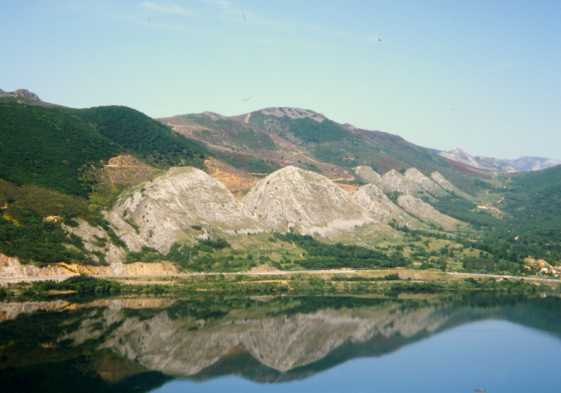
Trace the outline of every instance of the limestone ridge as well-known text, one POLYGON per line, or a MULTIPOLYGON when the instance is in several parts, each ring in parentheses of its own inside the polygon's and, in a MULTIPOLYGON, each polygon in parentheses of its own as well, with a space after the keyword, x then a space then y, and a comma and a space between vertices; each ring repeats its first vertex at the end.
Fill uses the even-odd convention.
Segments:
POLYGON ((429 204, 411 195, 402 195, 398 197, 397 202, 399 206, 409 213, 423 221, 429 222, 441 227, 442 228, 449 231, 456 230, 461 223, 457 220, 442 213, 437 210, 429 204))
MULTIPOLYGON (((325 176, 292 166, 287 166, 260 180, 239 202, 222 183, 201 170, 189 167, 173 168, 151 181, 145 183, 122 195, 114 207, 106 216, 117 234, 131 251, 139 251, 144 247, 150 247, 166 254, 174 243, 181 241, 193 241, 211 236, 231 236, 267 231, 280 232, 295 231, 302 234, 326 236, 349 231, 367 224, 387 224, 393 222, 410 227, 416 227, 422 225, 418 219, 438 225, 447 230, 454 230, 459 222, 441 213, 415 196, 421 184, 425 184, 423 191, 440 187, 429 179, 411 170, 407 178, 395 171, 382 177, 382 185, 392 184, 391 190, 395 190, 401 194, 397 205, 385 194, 383 189, 375 184, 363 185, 353 195, 347 192, 325 176), (418 183, 413 182, 410 178, 418 179, 418 183)), ((114 261, 123 257, 114 250, 114 261)), ((375 171, 361 170, 371 175, 375 171)))
POLYGON ((117 233, 132 251, 138 251, 144 246, 148 246, 166 254, 175 242, 185 237, 203 237, 208 236, 207 230, 219 231, 229 234, 260 232, 259 226, 255 221, 243 214, 239 203, 225 186, 201 170, 190 167, 171 168, 163 175, 137 188, 129 194, 122 197, 108 215, 109 220, 115 228, 117 233))
POLYGON ((391 201, 385 193, 375 184, 369 184, 362 186, 353 194, 352 198, 355 203, 368 211, 369 213, 377 222, 387 224, 393 221, 400 225, 409 226, 407 227, 414 226, 419 223, 417 220, 391 201))
POLYGON ((405 172, 404 177, 418 186, 418 191, 425 192, 434 196, 442 196, 447 194, 449 192, 442 187, 437 183, 422 173, 416 168, 410 168, 405 172))
POLYGON ((258 182, 242 200, 244 213, 252 217, 268 229, 284 232, 293 229, 305 234, 318 234, 323 236, 343 230, 349 230, 374 221, 366 211, 354 203, 350 195, 324 176, 292 166, 289 166, 275 172, 258 182))
POLYGON ((359 179, 367 183, 379 185, 383 184, 382 183, 382 177, 375 171, 371 167, 367 166, 358 166, 354 168, 354 172, 359 179))
POLYGON ((385 193, 389 193, 396 192, 402 194, 416 194, 418 190, 417 184, 412 181, 401 174, 396 170, 390 170, 382 176, 382 187, 385 193))
POLYGON ((440 212, 429 204, 416 197, 425 195, 432 199, 445 196, 451 193, 464 197, 470 197, 448 182, 439 172, 434 172, 429 178, 415 168, 409 168, 403 176, 397 170, 391 170, 381 177, 369 167, 355 167, 355 173, 362 179, 371 183, 362 187, 352 196, 355 203, 365 208, 376 221, 384 223, 395 222, 401 225, 410 226, 415 226, 419 224, 418 219, 438 226, 446 230, 456 230, 461 222, 440 212), (384 193, 399 193, 396 206, 384 193))

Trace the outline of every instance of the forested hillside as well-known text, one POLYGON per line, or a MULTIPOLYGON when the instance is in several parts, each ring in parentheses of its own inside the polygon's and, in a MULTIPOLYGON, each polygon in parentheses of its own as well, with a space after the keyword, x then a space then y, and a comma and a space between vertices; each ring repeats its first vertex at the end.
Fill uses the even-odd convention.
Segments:
POLYGON ((504 191, 504 201, 501 207, 507 215, 505 222, 492 228, 487 238, 489 247, 495 250, 495 253, 519 261, 528 256, 540 257, 552 262, 561 262, 561 167, 555 167, 540 172, 520 174, 512 177, 504 191))
POLYGON ((82 178, 83 171, 90 165, 99 165, 104 161, 120 153, 131 153, 159 166, 184 165, 201 166, 206 150, 200 145, 174 133, 167 127, 141 113, 125 107, 103 107, 79 110, 53 106, 47 107, 43 106, 19 104, 14 102, 1 102, 0 110, 0 178, 19 184, 34 184, 57 190, 72 195, 87 196, 90 187, 82 178))

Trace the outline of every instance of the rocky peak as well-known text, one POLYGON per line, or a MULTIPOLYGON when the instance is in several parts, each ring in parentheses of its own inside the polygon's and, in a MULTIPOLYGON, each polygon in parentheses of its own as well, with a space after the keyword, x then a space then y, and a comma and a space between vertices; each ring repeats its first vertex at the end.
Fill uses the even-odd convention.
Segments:
POLYGON ((415 183, 408 179, 396 170, 393 169, 386 173, 382 177, 382 187, 385 192, 396 192, 404 194, 414 194, 418 191, 418 187, 415 183))
POLYGON ((34 93, 26 89, 17 89, 17 90, 10 92, 6 92, 2 90, 0 90, 0 96, 17 98, 30 102, 42 102, 40 98, 34 93))
POLYGON ((414 168, 410 168, 405 172, 404 177, 414 183, 417 184, 420 190, 426 192, 435 196, 441 195, 446 193, 446 190, 438 184, 426 176, 416 168, 412 167, 414 168))
POLYGON ((275 172, 258 182, 242 201, 244 212, 258 221, 267 228, 272 230, 285 231, 293 229, 305 234, 314 234, 325 235, 343 230, 348 230, 373 221, 366 212, 353 202, 350 195, 324 176, 292 166, 288 166, 275 172))
POLYGON ((146 245, 166 254, 172 245, 180 239, 204 236, 198 228, 202 227, 225 233, 245 233, 258 231, 258 225, 242 213, 240 205, 225 186, 201 170, 190 167, 179 167, 170 169, 163 175, 138 187, 133 191, 123 196, 108 215, 109 220, 130 249, 136 252, 146 245))
POLYGON ((289 107, 269 107, 271 108, 266 108, 259 111, 263 115, 271 116, 279 118, 302 119, 307 118, 315 121, 319 123, 323 122, 327 118, 324 116, 314 111, 305 109, 289 107))
POLYGON ((352 198, 355 203, 365 209, 377 222, 386 224, 394 221, 401 225, 410 226, 417 223, 417 220, 412 217, 391 201, 381 188, 374 184, 368 184, 363 186, 362 186, 353 194, 352 198))
POLYGON ((368 166, 358 166, 354 168, 354 170, 355 174, 362 180, 368 183, 370 183, 380 185, 382 181, 382 177, 375 171, 370 167, 368 166))

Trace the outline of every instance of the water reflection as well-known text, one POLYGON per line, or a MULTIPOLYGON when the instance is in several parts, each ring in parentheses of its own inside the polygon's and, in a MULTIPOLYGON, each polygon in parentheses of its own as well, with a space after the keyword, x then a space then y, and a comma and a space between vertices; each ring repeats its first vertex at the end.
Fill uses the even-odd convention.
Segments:
MULTIPOLYGON (((200 299, 177 301, 166 299, 119 299, 73 304, 62 301, 27 303, 0 303, 0 386, 7 387, 7 392, 101 392, 147 392, 166 384, 165 390, 172 391, 177 384, 167 383, 176 378, 200 383, 192 386, 201 391, 208 382, 221 381, 217 388, 226 389, 224 376, 242 376, 244 380, 265 383, 313 380, 324 372, 350 366, 352 359, 377 359, 428 337, 474 321, 495 320, 507 321, 546 333, 557 342, 561 332, 561 301, 557 299, 522 300, 487 298, 431 298, 412 300, 313 297, 309 298, 200 299)), ((480 331, 481 337, 489 337, 480 331)))

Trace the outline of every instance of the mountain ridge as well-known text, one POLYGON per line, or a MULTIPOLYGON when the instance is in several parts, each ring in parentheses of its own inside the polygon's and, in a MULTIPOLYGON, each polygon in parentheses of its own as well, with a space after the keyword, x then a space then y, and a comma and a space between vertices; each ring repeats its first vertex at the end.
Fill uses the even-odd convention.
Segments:
POLYGON ((508 173, 538 171, 561 165, 561 161, 543 157, 529 156, 524 156, 513 159, 500 159, 491 157, 472 155, 459 148, 451 150, 438 152, 442 157, 479 169, 493 172, 508 173))

